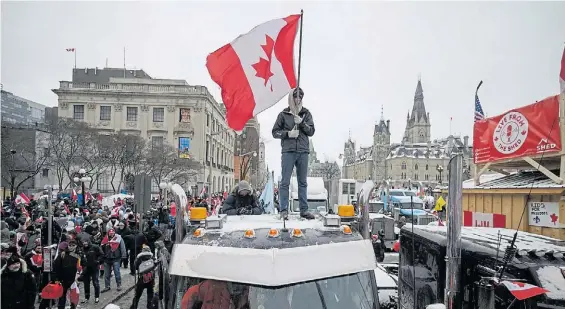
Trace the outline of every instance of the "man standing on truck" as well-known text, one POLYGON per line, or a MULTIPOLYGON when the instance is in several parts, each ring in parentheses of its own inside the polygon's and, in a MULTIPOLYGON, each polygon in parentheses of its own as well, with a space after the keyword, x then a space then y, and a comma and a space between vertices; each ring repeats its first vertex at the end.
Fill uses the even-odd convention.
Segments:
POLYGON ((314 216, 308 211, 307 192, 307 181, 309 146, 309 138, 313 136, 315 132, 313 118, 309 110, 302 106, 304 93, 301 88, 295 88, 288 97, 288 103, 289 107, 280 112, 274 125, 272 131, 273 138, 281 139, 281 158, 282 164, 280 190, 280 213, 283 220, 288 219, 289 193, 289 187, 292 174, 294 167, 296 167, 297 180, 298 184, 298 197, 301 217, 308 219, 314 219, 314 216))

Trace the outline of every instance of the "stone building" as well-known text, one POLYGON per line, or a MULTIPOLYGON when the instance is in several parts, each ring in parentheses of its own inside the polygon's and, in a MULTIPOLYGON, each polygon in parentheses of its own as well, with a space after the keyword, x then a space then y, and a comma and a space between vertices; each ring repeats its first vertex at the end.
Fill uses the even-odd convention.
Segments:
POLYGON ((45 121, 46 106, 13 94, 13 93, 1 90, 1 121, 3 124, 22 125, 42 125, 45 121))
MULTIPOLYGON (((187 149, 191 158, 203 164, 202 171, 198 171, 196 182, 200 188, 205 184, 209 185, 212 192, 226 190, 233 186, 235 133, 226 126, 224 107, 210 94, 205 86, 191 85, 183 80, 153 78, 142 70, 130 70, 107 68, 95 69, 73 69, 73 81, 61 81, 59 88, 52 91, 58 95, 58 116, 86 122, 92 127, 107 133, 120 131, 141 136, 153 144, 168 143, 177 148, 187 149)), ((97 188, 102 192, 108 188, 97 188)))
POLYGON ((373 145, 368 147, 362 147, 357 151, 355 142, 350 139, 344 144, 343 163, 343 178, 354 179, 362 181, 371 179, 377 182, 381 182, 386 179, 396 186, 402 187, 407 186, 409 182, 426 186, 433 186, 447 182, 447 167, 450 157, 457 153, 461 153, 465 156, 464 165, 466 177, 471 177, 472 149, 467 136, 463 137, 451 136, 441 139, 431 140, 431 124, 430 115, 425 109, 422 82, 418 80, 414 97, 412 111, 407 113, 406 126, 401 143, 391 143, 390 120, 384 120, 384 112, 381 109, 381 118, 374 127, 373 134, 373 145))

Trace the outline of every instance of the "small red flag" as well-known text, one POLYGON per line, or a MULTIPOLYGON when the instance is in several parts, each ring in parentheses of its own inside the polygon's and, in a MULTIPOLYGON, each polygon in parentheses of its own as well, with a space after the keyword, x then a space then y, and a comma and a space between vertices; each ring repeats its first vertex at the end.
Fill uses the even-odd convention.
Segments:
POLYGON ((69 52, 75 52, 75 48, 66 48, 66 51, 69 52))

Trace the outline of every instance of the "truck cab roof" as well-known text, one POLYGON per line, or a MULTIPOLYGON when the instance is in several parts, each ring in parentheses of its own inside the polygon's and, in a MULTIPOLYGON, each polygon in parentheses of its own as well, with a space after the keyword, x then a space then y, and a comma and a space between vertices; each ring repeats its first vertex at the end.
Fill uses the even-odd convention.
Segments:
POLYGON ((288 221, 284 222, 275 215, 265 215, 251 216, 230 216, 222 215, 210 217, 197 226, 193 226, 181 244, 175 244, 168 272, 173 275, 237 282, 266 286, 278 286, 372 270, 376 267, 376 263, 373 248, 370 240, 364 240, 360 234, 349 226, 341 224, 340 216, 334 215, 321 216, 316 220, 305 220, 291 214, 288 221), (308 271, 297 265, 308 265, 308 271), (354 258, 356 263, 346 263, 354 258))

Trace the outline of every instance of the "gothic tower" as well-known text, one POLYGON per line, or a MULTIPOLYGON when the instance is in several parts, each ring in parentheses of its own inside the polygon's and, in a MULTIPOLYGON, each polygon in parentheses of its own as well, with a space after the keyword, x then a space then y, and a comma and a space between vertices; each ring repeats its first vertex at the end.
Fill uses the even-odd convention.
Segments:
POLYGON ((343 161, 344 173, 342 174, 345 174, 345 166, 346 166, 355 162, 356 146, 354 141, 352 141, 351 136, 351 132, 347 142, 344 143, 343 161))
POLYGON ((372 178, 375 183, 380 183, 387 178, 387 168, 386 159, 390 151, 390 120, 385 121, 383 107, 381 107, 381 117, 379 122, 375 125, 373 137, 373 167, 372 178))
POLYGON ((408 143, 429 143, 431 136, 431 127, 429 113, 427 113, 425 108, 422 84, 419 78, 414 98, 414 103, 412 111, 408 113, 406 127, 403 142, 408 143))

